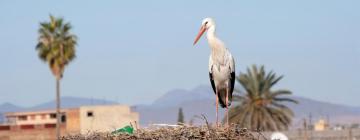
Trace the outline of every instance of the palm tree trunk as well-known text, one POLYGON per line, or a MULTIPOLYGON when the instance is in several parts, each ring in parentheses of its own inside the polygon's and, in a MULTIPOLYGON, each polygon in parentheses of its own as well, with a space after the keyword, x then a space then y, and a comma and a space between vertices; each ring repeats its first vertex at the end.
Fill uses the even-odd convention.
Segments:
MULTIPOLYGON (((61 124, 60 119, 61 119, 60 108, 60 79, 62 78, 63 70, 64 63, 63 62, 60 68, 61 68, 58 74, 56 79, 57 83, 57 89, 56 98, 56 102, 57 106, 56 104, 57 116, 56 114, 57 118, 57 123, 56 127, 57 125, 56 132, 57 140, 60 140, 60 135, 61 137, 60 131, 61 133, 60 128, 60 122, 61 124)), ((60 55, 62 60, 63 60, 62 62, 64 61, 64 52, 63 45, 60 45, 60 55)))
POLYGON ((61 117, 60 110, 60 78, 56 78, 56 120, 57 118, 56 127, 56 139, 59 140, 60 138, 60 121, 61 117))

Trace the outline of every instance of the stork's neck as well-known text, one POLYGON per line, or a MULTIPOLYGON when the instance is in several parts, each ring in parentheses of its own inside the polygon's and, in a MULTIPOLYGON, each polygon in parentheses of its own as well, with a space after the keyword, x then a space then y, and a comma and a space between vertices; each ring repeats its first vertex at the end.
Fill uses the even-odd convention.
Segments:
POLYGON ((215 26, 212 26, 208 28, 207 33, 207 39, 212 52, 212 54, 217 53, 223 53, 226 49, 221 40, 217 38, 215 31, 215 26))
POLYGON ((217 38, 215 32, 215 26, 212 26, 208 28, 207 33, 207 38, 209 41, 212 40, 216 40, 217 38))

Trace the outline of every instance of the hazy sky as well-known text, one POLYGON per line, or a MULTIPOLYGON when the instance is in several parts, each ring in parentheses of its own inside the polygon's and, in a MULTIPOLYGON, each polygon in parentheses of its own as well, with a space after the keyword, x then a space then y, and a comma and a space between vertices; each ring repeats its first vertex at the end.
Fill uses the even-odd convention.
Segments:
POLYGON ((252 64, 264 64, 268 70, 273 70, 279 74, 285 75, 284 79, 274 88, 287 88, 293 91, 295 95, 337 103, 360 106, 360 1, 356 0, 285 0, 261 1, 257 0, 243 1, 236 0, 218 1, 203 0, 181 1, 126 1, 75 1, 71 0, 63 1, 22 1, 10 0, 0 2, 0 103, 9 102, 24 106, 29 106, 55 99, 55 80, 46 64, 39 59, 35 48, 38 34, 39 22, 48 20, 50 13, 56 16, 62 16, 73 25, 73 32, 78 36, 77 57, 66 69, 62 83, 62 96, 90 97, 103 99, 114 100, 127 104, 150 103, 168 91, 177 88, 191 89, 199 85, 210 85, 208 78, 208 59, 210 51, 205 38, 202 38, 197 46, 192 46, 194 38, 199 30, 202 18, 213 17, 217 24, 217 35, 224 41, 235 57, 237 72, 242 71, 252 64))

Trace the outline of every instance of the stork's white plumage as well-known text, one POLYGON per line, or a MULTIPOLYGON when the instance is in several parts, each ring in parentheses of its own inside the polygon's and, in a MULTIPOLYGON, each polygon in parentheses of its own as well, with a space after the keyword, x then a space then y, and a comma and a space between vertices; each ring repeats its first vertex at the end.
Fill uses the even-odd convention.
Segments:
POLYGON ((220 102, 221 107, 226 108, 227 118, 227 126, 229 122, 228 115, 228 108, 231 104, 232 97, 232 93, 234 88, 235 76, 235 63, 233 58, 231 54, 222 41, 216 37, 215 31, 216 27, 214 20, 210 18, 205 18, 202 22, 201 29, 194 42, 194 46, 206 30, 208 35, 206 35, 209 45, 211 49, 211 53, 209 61, 209 75, 212 87, 216 96, 216 124, 218 127, 218 106, 220 102))

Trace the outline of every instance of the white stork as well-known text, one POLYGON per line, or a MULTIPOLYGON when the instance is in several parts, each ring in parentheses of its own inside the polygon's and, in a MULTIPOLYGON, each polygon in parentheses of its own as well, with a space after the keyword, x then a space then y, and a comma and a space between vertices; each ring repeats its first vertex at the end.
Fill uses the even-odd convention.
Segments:
POLYGON ((218 126, 218 106, 220 102, 221 108, 226 108, 227 126, 229 126, 228 108, 231 104, 232 97, 232 93, 234 88, 235 76, 235 64, 234 59, 229 51, 221 40, 216 37, 215 32, 216 27, 213 19, 209 18, 205 18, 202 23, 200 30, 195 40, 193 45, 195 45, 198 41, 204 32, 207 31, 206 35, 209 45, 211 49, 211 54, 209 60, 209 75, 211 84, 213 89, 216 96, 216 126, 218 126))

